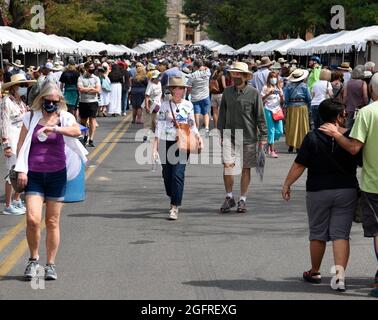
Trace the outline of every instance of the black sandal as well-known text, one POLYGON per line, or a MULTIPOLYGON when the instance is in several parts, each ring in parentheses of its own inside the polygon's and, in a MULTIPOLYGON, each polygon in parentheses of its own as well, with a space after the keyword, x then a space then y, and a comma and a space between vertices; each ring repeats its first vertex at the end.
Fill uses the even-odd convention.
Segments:
POLYGON ((310 269, 309 271, 305 271, 303 274, 303 279, 307 282, 316 284, 320 284, 321 282, 321 273, 317 272, 318 273, 313 273, 310 269))

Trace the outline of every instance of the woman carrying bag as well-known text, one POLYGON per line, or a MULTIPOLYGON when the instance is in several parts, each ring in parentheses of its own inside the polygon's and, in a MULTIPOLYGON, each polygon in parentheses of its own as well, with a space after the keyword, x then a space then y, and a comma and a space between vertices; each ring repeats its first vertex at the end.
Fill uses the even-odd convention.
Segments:
POLYGON ((283 112, 281 106, 284 102, 284 98, 282 89, 278 85, 278 73, 272 72, 268 75, 267 84, 263 88, 261 93, 264 105, 264 110, 268 128, 268 156, 272 158, 278 158, 274 145, 275 141, 279 141, 283 133, 283 121, 284 117, 283 112))
POLYGON ((170 205, 169 220, 178 220, 179 207, 181 206, 183 196, 186 164, 188 159, 189 153, 180 147, 180 143, 182 143, 181 134, 183 131, 180 127, 185 126, 189 129, 192 136, 192 142, 195 142, 198 148, 198 152, 202 149, 203 143, 195 123, 193 104, 183 98, 186 86, 182 79, 174 77, 169 79, 167 87, 170 89, 172 96, 171 100, 163 102, 158 115, 157 124, 153 146, 153 161, 157 161, 160 155, 163 171, 162 170, 166 192, 171 201, 170 205), (181 140, 177 140, 178 135, 181 140))
POLYGON ((17 160, 15 170, 18 174, 18 185, 25 188, 25 195, 27 211, 27 225, 26 232, 30 253, 30 257, 24 275, 25 280, 30 280, 36 276, 39 265, 40 226, 42 219, 43 205, 46 201, 46 239, 47 263, 45 269, 45 280, 57 280, 55 262, 60 240, 60 217, 63 201, 65 201, 67 182, 77 178, 82 170, 82 164, 86 162, 87 151, 76 138, 82 134, 74 116, 68 112, 64 98, 59 88, 53 82, 45 85, 39 95, 34 101, 31 112, 27 113, 23 119, 23 124, 17 148, 17 160))

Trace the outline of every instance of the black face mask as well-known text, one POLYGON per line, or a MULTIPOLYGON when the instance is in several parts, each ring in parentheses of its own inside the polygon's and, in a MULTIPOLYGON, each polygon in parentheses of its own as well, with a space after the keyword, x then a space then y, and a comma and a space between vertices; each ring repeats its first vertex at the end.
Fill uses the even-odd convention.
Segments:
POLYGON ((48 113, 52 113, 57 111, 59 107, 58 102, 55 101, 45 100, 43 105, 43 109, 48 113))
POLYGON ((88 73, 90 74, 94 74, 95 73, 95 69, 88 69, 88 73))
POLYGON ((244 82, 242 78, 238 78, 234 77, 233 79, 232 77, 234 85, 238 87, 239 86, 243 85, 244 82))

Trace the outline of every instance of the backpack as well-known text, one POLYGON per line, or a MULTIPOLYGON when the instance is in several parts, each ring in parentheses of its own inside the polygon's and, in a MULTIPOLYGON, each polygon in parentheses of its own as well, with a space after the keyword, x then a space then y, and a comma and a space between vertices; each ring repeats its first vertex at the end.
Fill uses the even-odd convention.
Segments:
POLYGON ((210 92, 213 94, 219 94, 220 90, 219 85, 219 83, 217 79, 211 79, 210 82, 210 92))

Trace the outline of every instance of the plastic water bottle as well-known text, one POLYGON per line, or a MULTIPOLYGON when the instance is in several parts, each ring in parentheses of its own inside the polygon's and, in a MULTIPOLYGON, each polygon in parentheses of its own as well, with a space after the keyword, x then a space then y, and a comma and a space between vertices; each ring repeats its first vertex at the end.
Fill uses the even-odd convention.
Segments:
POLYGON ((156 172, 160 163, 159 156, 157 158, 153 160, 152 166, 152 170, 150 170, 154 173, 156 172))

